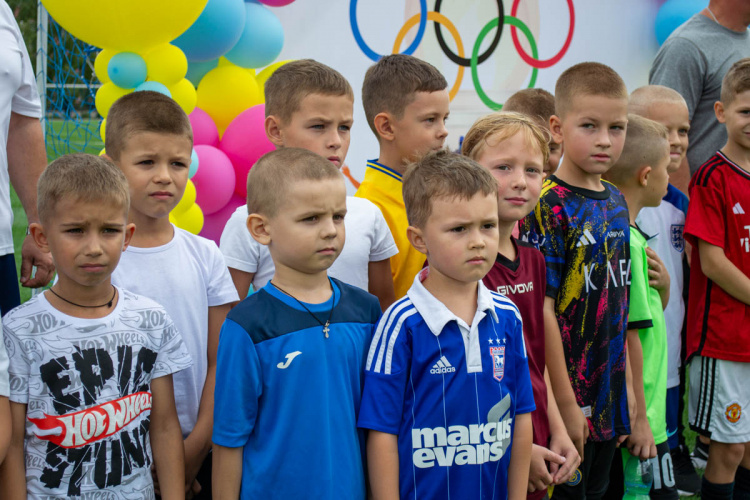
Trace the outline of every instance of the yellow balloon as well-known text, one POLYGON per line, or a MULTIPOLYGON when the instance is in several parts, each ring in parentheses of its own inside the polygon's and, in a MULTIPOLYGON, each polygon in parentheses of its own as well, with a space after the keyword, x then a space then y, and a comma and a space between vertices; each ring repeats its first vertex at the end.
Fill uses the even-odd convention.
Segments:
POLYGON ((102 117, 106 117, 110 108, 115 101, 121 97, 133 91, 130 89, 124 89, 111 82, 109 82, 102 85, 96 93, 95 100, 95 105, 98 112, 102 117))
POLYGON ((76 37, 92 45, 123 51, 137 51, 171 41, 188 29, 197 19, 206 5, 208 0, 43 0, 42 2, 52 17, 67 31, 76 37))
POLYGON ((189 80, 183 78, 183 79, 168 88, 172 97, 188 115, 195 109, 197 101, 197 93, 195 88, 189 80))
POLYGON ((186 57, 182 50, 175 46, 170 44, 164 44, 150 51, 145 57, 148 74, 148 80, 159 82, 169 87, 174 84, 185 78, 188 67, 188 62, 186 57))
POLYGON ((199 84, 197 91, 197 106, 209 114, 215 123, 221 134, 235 117, 244 110, 263 102, 262 93, 256 82, 255 78, 244 69, 236 66, 222 66, 212 70, 205 75, 199 84))
POLYGON ((102 142, 105 142, 106 122, 106 118, 105 118, 101 121, 99 132, 100 130, 100 135, 102 142))
POLYGON ((176 214, 173 211, 170 215, 170 221, 177 226, 193 234, 199 234, 202 229, 204 222, 204 216, 202 211, 197 204, 193 204, 184 212, 176 214))
POLYGON ((105 148, 101 148, 103 149, 99 152, 99 156, 105 156, 106 154, 106 150, 105 148))
POLYGON ((263 91, 266 80, 280 67, 287 63, 293 60, 284 60, 282 61, 276 62, 268 66, 258 73, 256 77, 256 80, 261 90, 263 91))
POLYGON ((170 215, 174 214, 175 215, 181 214, 187 211, 191 206, 195 204, 197 194, 196 189, 192 181, 188 179, 186 186, 183 196, 179 202, 171 212, 170 215))
POLYGON ((103 84, 111 81, 108 74, 108 65, 112 57, 119 52, 112 50, 108 49, 104 49, 98 53, 95 59, 94 67, 96 76, 103 84))

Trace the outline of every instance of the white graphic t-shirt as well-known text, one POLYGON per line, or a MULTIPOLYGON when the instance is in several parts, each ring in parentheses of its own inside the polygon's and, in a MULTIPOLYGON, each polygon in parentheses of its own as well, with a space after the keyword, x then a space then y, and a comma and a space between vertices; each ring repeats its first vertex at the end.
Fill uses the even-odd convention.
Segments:
POLYGON ((149 437, 152 380, 189 367, 192 362, 179 333, 163 308, 151 300, 118 288, 120 298, 112 313, 103 318, 85 319, 68 316, 55 309, 42 294, 9 312, 3 319, 4 341, 9 355, 10 401, 27 405, 25 456, 27 492, 29 498, 66 498, 151 499, 155 496, 150 470, 153 461, 149 437))

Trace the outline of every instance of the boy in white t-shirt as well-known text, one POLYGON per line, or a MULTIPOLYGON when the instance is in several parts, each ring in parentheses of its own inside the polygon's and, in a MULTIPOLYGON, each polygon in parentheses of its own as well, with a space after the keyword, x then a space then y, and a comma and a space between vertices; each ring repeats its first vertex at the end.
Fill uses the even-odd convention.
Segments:
POLYGON ((124 173, 129 182, 131 197, 129 221, 135 223, 138 230, 112 276, 113 283, 153 299, 162 304, 173 319, 194 361, 193 367, 174 376, 174 389, 177 409, 184 440, 186 482, 189 486, 187 497, 210 498, 211 461, 210 457, 216 360, 219 332, 227 313, 238 298, 222 256, 215 243, 176 227, 170 223, 168 215, 182 197, 187 182, 192 148, 192 130, 188 117, 171 98, 155 92, 134 92, 123 97, 113 104, 108 114, 105 147, 107 154, 124 173))
MULTIPOLYGON (((308 59, 290 62, 277 69, 265 83, 266 135, 277 148, 296 147, 309 150, 322 156, 341 168, 348 150, 353 119, 353 92, 347 80, 337 71, 316 61, 308 59)), ((384 311, 395 299, 390 267, 390 257, 397 254, 398 250, 383 215, 374 204, 364 199, 347 196, 347 214, 345 219, 346 241, 344 249, 329 270, 329 275, 370 292, 378 298, 384 311)), ((274 267, 268 248, 254 241, 247 228, 247 206, 240 206, 227 222, 219 244, 240 297, 246 297, 251 283, 256 291, 261 288, 273 277, 274 267)))

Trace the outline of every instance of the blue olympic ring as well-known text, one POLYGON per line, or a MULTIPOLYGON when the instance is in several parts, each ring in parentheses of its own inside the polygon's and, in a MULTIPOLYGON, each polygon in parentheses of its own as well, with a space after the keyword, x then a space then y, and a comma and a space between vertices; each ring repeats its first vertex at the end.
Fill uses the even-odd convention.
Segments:
MULTIPOLYGON (((367 57, 376 62, 384 56, 377 53, 368 46, 362 37, 357 24, 356 14, 357 0, 351 0, 349 12, 352 31, 354 37, 357 44, 367 57)), ((407 55, 411 55, 421 43, 423 36, 426 30, 427 16, 427 0, 420 0, 420 20, 418 30, 415 38, 411 44, 402 53, 407 55)))

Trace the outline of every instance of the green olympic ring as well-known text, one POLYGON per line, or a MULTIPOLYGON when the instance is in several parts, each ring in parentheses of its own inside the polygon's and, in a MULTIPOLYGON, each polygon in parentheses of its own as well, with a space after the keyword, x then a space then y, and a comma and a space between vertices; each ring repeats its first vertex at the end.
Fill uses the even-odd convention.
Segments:
MULTIPOLYGON (((499 18, 495 18, 487 23, 480 32, 474 45, 471 57, 471 71, 473 83, 476 91, 482 102, 492 110, 500 110, 503 105, 495 102, 485 93, 480 83, 477 70, 479 51, 483 40, 492 29, 498 27, 499 23, 499 18)), ((504 25, 509 25, 514 26, 523 32, 529 42, 533 58, 538 59, 537 47, 532 33, 526 24, 516 17, 506 15, 504 18, 504 25)), ((528 88, 533 88, 535 84, 538 72, 538 68, 533 68, 528 88)))

